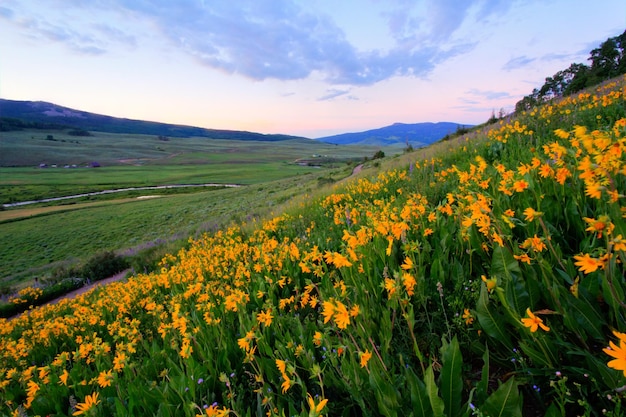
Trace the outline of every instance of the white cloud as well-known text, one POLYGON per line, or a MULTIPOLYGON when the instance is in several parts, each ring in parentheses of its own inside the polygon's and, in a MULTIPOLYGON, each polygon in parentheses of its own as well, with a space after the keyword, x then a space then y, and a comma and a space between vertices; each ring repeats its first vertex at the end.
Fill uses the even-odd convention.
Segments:
MULTIPOLYGON (((395 45, 385 50, 359 49, 347 40, 345 33, 329 15, 287 0, 261 0, 206 2, 187 0, 168 2, 157 0, 120 0, 87 2, 82 0, 56 2, 59 9, 93 9, 91 15, 97 16, 99 12, 117 12, 120 17, 127 15, 150 22, 170 44, 192 56, 205 66, 228 73, 241 75, 254 80, 297 80, 320 74, 326 83, 332 85, 371 85, 395 76, 423 77, 432 72, 437 65, 456 55, 468 52, 475 43, 466 41, 450 41, 451 36, 465 20, 472 17, 472 5, 478 5, 483 14, 489 14, 492 3, 504 8, 500 0, 459 2, 455 0, 430 0, 427 4, 427 15, 419 17, 420 8, 412 2, 401 2, 385 16, 395 45)), ((110 23, 76 22, 69 20, 61 21, 59 16, 42 17, 31 10, 32 16, 25 16, 31 23, 24 29, 57 42, 63 42, 70 48, 81 53, 104 54, 111 43, 121 43, 133 48, 138 42, 136 36, 110 23)), ((10 8, 1 13, 12 21, 10 8)))

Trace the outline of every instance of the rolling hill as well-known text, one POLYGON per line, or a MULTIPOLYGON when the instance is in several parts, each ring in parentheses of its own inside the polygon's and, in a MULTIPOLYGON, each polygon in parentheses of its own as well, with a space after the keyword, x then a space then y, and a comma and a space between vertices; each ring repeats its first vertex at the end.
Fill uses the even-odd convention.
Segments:
POLYGON ((215 139, 267 141, 279 141, 300 138, 295 136, 276 134, 266 134, 244 131, 209 129, 197 127, 121 118, 91 113, 73 109, 42 101, 21 101, 0 99, 0 131, 17 130, 24 128, 67 129, 76 129, 86 131, 94 131, 110 133, 141 134, 171 137, 205 137, 215 139))
MULTIPOLYGON (((426 146, 441 139, 447 135, 453 133, 458 130, 461 125, 457 123, 445 122, 434 123, 430 122, 412 124, 398 123, 388 126, 363 132, 347 133, 319 138, 317 140, 329 143, 343 145, 368 145, 383 146, 404 145, 409 144, 415 148, 426 146)), ((467 124, 461 127, 469 127, 467 124)))
MULTIPOLYGON (((153 135, 167 137, 205 137, 215 139, 259 141, 279 141, 304 138, 282 134, 267 134, 245 131, 212 129, 190 126, 121 118, 81 111, 42 101, 24 101, 0 99, 0 132, 27 129, 67 130, 72 128, 79 136, 90 131, 108 133, 153 135)), ((470 127, 459 123, 443 122, 435 123, 428 122, 415 124, 397 123, 384 127, 360 132, 348 133, 318 138, 316 140, 327 143, 342 145, 381 146, 404 146, 408 143, 415 148, 422 147, 437 141, 449 134, 455 132, 461 127, 470 127)))

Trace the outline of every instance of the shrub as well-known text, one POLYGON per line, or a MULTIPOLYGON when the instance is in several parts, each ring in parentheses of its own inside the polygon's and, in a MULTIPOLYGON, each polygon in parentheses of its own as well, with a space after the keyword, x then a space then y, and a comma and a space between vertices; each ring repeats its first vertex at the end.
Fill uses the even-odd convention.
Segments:
POLYGON ((95 255, 81 268, 80 273, 84 277, 94 281, 103 279, 111 276, 129 267, 128 261, 123 257, 118 255, 111 251, 106 251, 95 255))

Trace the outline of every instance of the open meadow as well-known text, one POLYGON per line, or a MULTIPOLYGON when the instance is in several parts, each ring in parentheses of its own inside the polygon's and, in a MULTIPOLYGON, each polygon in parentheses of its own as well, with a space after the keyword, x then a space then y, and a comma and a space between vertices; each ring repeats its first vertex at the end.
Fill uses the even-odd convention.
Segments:
POLYGON ((115 134, 96 132, 92 136, 76 137, 54 131, 52 135, 47 131, 29 130, 25 131, 3 132, 0 136, 0 204, 54 197, 108 189, 154 185, 219 183, 252 184, 290 177, 324 167, 337 167, 372 156, 379 148, 337 146, 304 139, 297 139, 272 142, 233 140, 221 140, 205 138, 169 138, 164 141, 155 136, 115 134), (96 162, 99 168, 88 168, 96 162), (54 140, 47 140, 47 136, 52 136, 54 140))
MULTIPOLYGON (((327 192, 306 194, 265 221, 227 227, 198 236, 179 251, 162 257, 160 268, 55 304, 37 308, 18 318, 0 321, 0 412, 8 415, 301 416, 618 416, 626 415, 626 278, 623 267, 626 256, 626 78, 621 77, 589 91, 551 102, 458 138, 373 165, 327 192)), ((215 193, 240 193, 248 187, 185 195, 178 216, 200 198, 206 206, 215 193)), ((40 296, 40 290, 28 287, 12 301, 26 304, 40 296)), ((144 204, 168 204, 172 196, 132 204, 137 211, 144 204)), ((177 222, 174 216, 157 221, 165 228, 177 222)), ((193 215, 187 221, 204 222, 206 217, 193 215)), ((153 238, 168 232, 160 229, 153 238)))
POLYGON ((122 256, 132 253, 131 267, 144 271, 155 266, 165 250, 176 250, 185 243, 188 237, 224 226, 233 221, 258 219, 295 195, 313 191, 325 184, 349 175, 356 162, 374 154, 377 149, 340 147, 303 139, 272 142, 221 140, 202 138, 170 138, 163 140, 153 136, 97 133, 93 136, 77 138, 63 133, 32 130, 2 133, 2 163, 9 166, 0 167, 0 202, 6 206, 0 212, 0 285, 5 295, 34 283, 35 278, 49 285, 70 278, 87 278, 77 267, 104 252, 114 251, 122 256), (21 202, 113 190, 181 184, 186 185, 212 184, 207 187, 134 190, 19 206, 11 205, 21 202), (88 167, 96 161, 99 167, 88 167))

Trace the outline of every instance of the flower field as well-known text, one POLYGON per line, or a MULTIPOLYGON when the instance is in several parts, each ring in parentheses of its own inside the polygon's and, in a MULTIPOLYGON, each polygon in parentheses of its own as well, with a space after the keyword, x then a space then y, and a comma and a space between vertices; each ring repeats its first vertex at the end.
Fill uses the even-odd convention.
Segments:
POLYGON ((475 132, 429 160, 414 158, 404 169, 385 172, 376 178, 356 180, 250 230, 235 227, 192 241, 190 248, 163 259, 161 272, 133 277, 126 283, 114 283, 71 300, 33 310, 15 320, 0 320, 0 415, 302 416, 339 415, 429 416, 626 415, 626 215, 626 77, 594 90, 554 102, 475 132))

